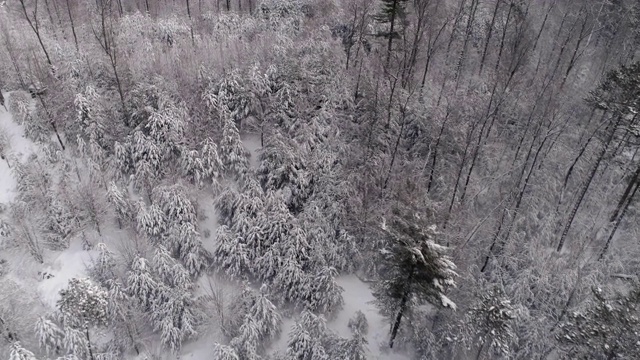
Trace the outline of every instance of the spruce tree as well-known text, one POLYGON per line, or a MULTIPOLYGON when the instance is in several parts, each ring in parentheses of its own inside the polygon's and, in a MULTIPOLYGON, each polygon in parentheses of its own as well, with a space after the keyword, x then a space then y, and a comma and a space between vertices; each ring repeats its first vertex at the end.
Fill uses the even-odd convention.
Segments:
POLYGON ((397 29, 399 20, 405 18, 406 14, 406 4, 408 0, 381 0, 382 4, 382 8, 375 18, 379 23, 389 24, 389 32, 384 36, 388 37, 388 43, 387 54, 385 63, 388 68, 393 44, 393 39, 398 36, 397 29))
POLYGON ((435 243, 435 226, 422 228, 418 224, 419 220, 417 216, 410 216, 396 212, 387 226, 383 224, 383 232, 389 249, 382 249, 384 266, 381 270, 380 280, 376 285, 374 292, 377 304, 385 314, 391 318, 392 324, 389 346, 392 348, 403 318, 415 306, 425 302, 455 309, 455 304, 444 295, 445 287, 454 285, 454 279, 457 275, 455 271, 456 266, 445 253, 447 249, 435 243))

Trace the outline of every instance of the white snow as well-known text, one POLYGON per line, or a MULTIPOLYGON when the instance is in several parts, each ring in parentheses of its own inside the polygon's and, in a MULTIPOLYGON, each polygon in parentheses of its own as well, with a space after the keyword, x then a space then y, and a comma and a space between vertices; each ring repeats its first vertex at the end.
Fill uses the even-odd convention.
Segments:
POLYGON ((202 238, 202 245, 207 251, 214 252, 216 245, 215 240, 216 236, 216 232, 219 226, 219 217, 214 205, 215 200, 211 194, 203 193, 199 193, 198 202, 199 211, 201 212, 199 222, 199 227, 202 238))
POLYGON ((57 254, 49 266, 44 267, 42 271, 53 275, 51 278, 42 280, 38 286, 38 291, 43 302, 52 308, 56 308, 56 302, 60 299, 59 291, 67 287, 68 281, 73 278, 87 277, 87 266, 91 265, 91 260, 98 254, 94 251, 87 251, 83 249, 81 240, 77 239, 71 242, 70 247, 66 250, 57 254))
MULTIPOLYGON (((344 290, 343 296, 345 303, 343 309, 339 312, 337 317, 327 323, 328 328, 343 338, 352 338, 352 333, 348 326, 349 320, 354 317, 358 310, 362 311, 366 318, 368 323, 368 331, 366 338, 368 343, 367 348, 367 359, 372 360, 407 360, 411 358, 408 355, 397 352, 389 351, 388 345, 390 329, 389 323, 378 311, 373 303, 374 297, 369 286, 354 275, 337 277, 336 281, 344 290)), ((272 354, 277 351, 283 355, 286 351, 289 334, 295 323, 295 319, 289 318, 283 318, 282 336, 270 347, 268 352, 272 354)))
POLYGON ((245 148, 251 155, 249 160, 251 169, 256 169, 259 165, 259 152, 262 147, 261 142, 260 135, 243 135, 241 140, 245 148))
POLYGON ((365 315, 368 323, 368 332, 366 336, 368 343, 368 349, 367 358, 371 360, 379 359, 396 360, 406 360, 410 358, 408 355, 395 352, 389 352, 388 344, 390 332, 390 326, 387 320, 381 315, 376 307, 373 303, 374 297, 368 284, 362 281, 355 275, 337 277, 336 282, 344 289, 343 296, 345 303, 343 308, 338 315, 336 319, 331 321, 327 324, 329 328, 341 336, 347 338, 351 338, 351 331, 348 326, 349 320, 354 317, 356 312, 359 310, 365 315))
MULTIPOLYGON (((26 161, 28 157, 36 148, 35 144, 24 136, 24 127, 16 123, 13 119, 10 113, 6 111, 4 107, 0 107, 0 134, 5 134, 8 141, 8 149, 5 150, 6 159, 0 159, 0 203, 8 203, 14 198, 15 194, 14 190, 17 185, 12 173, 8 159, 13 156, 17 159, 22 162, 26 161)), ((5 94, 5 98, 9 98, 10 94, 5 94)))

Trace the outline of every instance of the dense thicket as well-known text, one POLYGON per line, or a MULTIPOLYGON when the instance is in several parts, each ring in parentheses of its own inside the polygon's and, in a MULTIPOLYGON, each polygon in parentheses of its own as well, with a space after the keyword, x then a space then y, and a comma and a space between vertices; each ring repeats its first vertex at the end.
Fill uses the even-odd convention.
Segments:
POLYGON ((40 149, 26 163, 5 152, 0 131, 0 153, 16 175, 18 196, 0 215, 0 254, 25 253, 38 264, 78 240, 96 254, 88 279, 73 279, 55 310, 14 312, 14 308, 30 308, 26 290, 0 270, 3 292, 0 296, 0 352, 14 359, 67 355, 93 359, 147 352, 151 333, 175 353, 216 321, 228 341, 210 350, 219 359, 256 359, 266 356, 269 343, 280 336, 282 316, 300 313, 282 359, 363 359, 365 326, 354 325, 353 339, 340 338, 325 329, 344 302, 336 277, 354 273, 373 283, 380 311, 388 317, 393 348, 416 358, 630 358, 638 350, 629 333, 636 324, 620 314, 636 312, 638 259, 636 194, 640 181, 638 108, 640 8, 635 1, 439 0, 234 0, 216 1, 102 0, 94 2, 59 0, 18 0, 0 4, 0 88, 8 93, 6 106, 40 149), (203 279, 214 273, 241 284, 232 301, 202 290, 203 279), (219 226, 213 234, 203 229, 207 210, 214 208, 219 226), (251 156, 249 143, 259 143, 260 150, 251 156))

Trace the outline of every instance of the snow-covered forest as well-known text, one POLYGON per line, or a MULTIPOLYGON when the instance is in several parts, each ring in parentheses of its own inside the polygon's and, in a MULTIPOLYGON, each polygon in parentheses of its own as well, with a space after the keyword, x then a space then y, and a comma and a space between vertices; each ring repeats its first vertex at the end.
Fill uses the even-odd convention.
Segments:
POLYGON ((632 0, 9 0, 0 3, 0 358, 14 360, 216 360, 637 359, 640 353, 640 252, 637 191, 640 183, 640 3, 632 0))

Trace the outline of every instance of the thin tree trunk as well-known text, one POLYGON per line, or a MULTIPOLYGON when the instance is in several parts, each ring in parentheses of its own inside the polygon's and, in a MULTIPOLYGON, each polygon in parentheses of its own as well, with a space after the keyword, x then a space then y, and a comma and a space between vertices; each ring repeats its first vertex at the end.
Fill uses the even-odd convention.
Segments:
POLYGON ((402 115, 402 121, 399 133, 395 143, 394 149, 392 153, 391 163, 390 163, 388 172, 383 186, 383 190, 386 190, 392 173, 393 166, 397 157, 397 154, 400 142, 404 133, 404 129, 406 124, 405 104, 401 109, 402 115))
POLYGON ((93 349, 92 348, 88 324, 85 323, 85 331, 87 342, 88 349, 89 353, 89 359, 91 360, 95 360, 93 353, 93 349))
POLYGON ((446 114, 444 119, 434 146, 434 153, 432 159, 431 167, 427 185, 427 193, 429 193, 431 189, 437 161, 438 151, 440 141, 450 114, 450 108, 451 107, 447 106, 446 114))
POLYGON ((432 43, 431 38, 431 33, 428 40, 427 57, 421 83, 421 92, 424 87, 426 80, 427 75, 429 68, 430 62, 435 52, 435 47, 437 43, 438 39, 446 26, 448 24, 448 20, 443 23, 443 24, 438 31, 432 43))
POLYGON ((385 63, 385 67, 388 69, 390 61, 390 58, 392 50, 393 39, 393 35, 395 28, 396 15, 398 3, 399 0, 393 0, 393 3, 391 11, 390 26, 390 30, 388 43, 387 52, 385 63))
POLYGON ((456 92, 459 86, 460 75, 465 59, 467 51, 469 39, 471 33, 471 29, 473 25, 478 4, 478 0, 472 0, 471 7, 471 12, 467 22, 467 25, 465 31, 465 37, 463 43, 463 45, 460 56, 457 63, 455 77, 456 84, 455 87, 456 92))
POLYGON ((634 198, 634 197, 638 190, 638 186, 636 186, 633 191, 628 198, 628 200, 625 205, 616 221, 612 230, 599 256, 599 261, 603 260, 603 259, 607 252, 615 235, 631 204, 634 198))
POLYGON ((633 176, 630 180, 628 185, 625 190, 611 217, 610 218, 610 222, 613 222, 618 216, 622 210, 624 205, 630 197, 629 195, 638 187, 640 176, 640 165, 639 165, 633 176))
POLYGON ((53 65, 51 59, 47 50, 43 42, 39 29, 39 23, 37 18, 38 0, 35 1, 34 18, 32 21, 27 12, 26 7, 24 0, 19 0, 24 14, 27 21, 30 26, 34 32, 41 47, 45 55, 48 64, 52 69, 53 65))
POLYGON ((488 48, 492 35, 493 29, 494 27, 497 14, 501 0, 497 0, 489 27, 489 30, 485 41, 484 48, 481 58, 480 66, 479 71, 479 75, 480 73, 481 75, 484 64, 488 48))
POLYGON ((499 47, 498 56, 496 63, 495 70, 497 71, 501 62, 502 55, 503 53, 506 35, 509 24, 512 11, 514 4, 510 3, 508 12, 506 20, 503 26, 503 30, 499 47))
POLYGON ((618 118, 609 131, 608 139, 600 151, 596 162, 592 168, 587 179, 580 192, 576 203, 569 214, 569 218, 564 228, 556 251, 558 252, 562 251, 567 236, 578 210, 581 205, 594 177, 601 162, 609 148, 614 136, 616 128, 622 118, 619 115, 618 118))
POLYGON ((77 51, 79 51, 79 46, 73 18, 70 4, 70 0, 66 0, 66 3, 69 17, 72 30, 72 32, 74 39, 75 46, 77 51))
POLYGON ((403 317, 406 310, 408 301, 411 294, 411 286, 413 282, 413 275, 416 269, 412 267, 409 274, 406 284, 406 288, 401 300, 398 313, 396 316, 391 332, 389 347, 392 348, 403 317))

